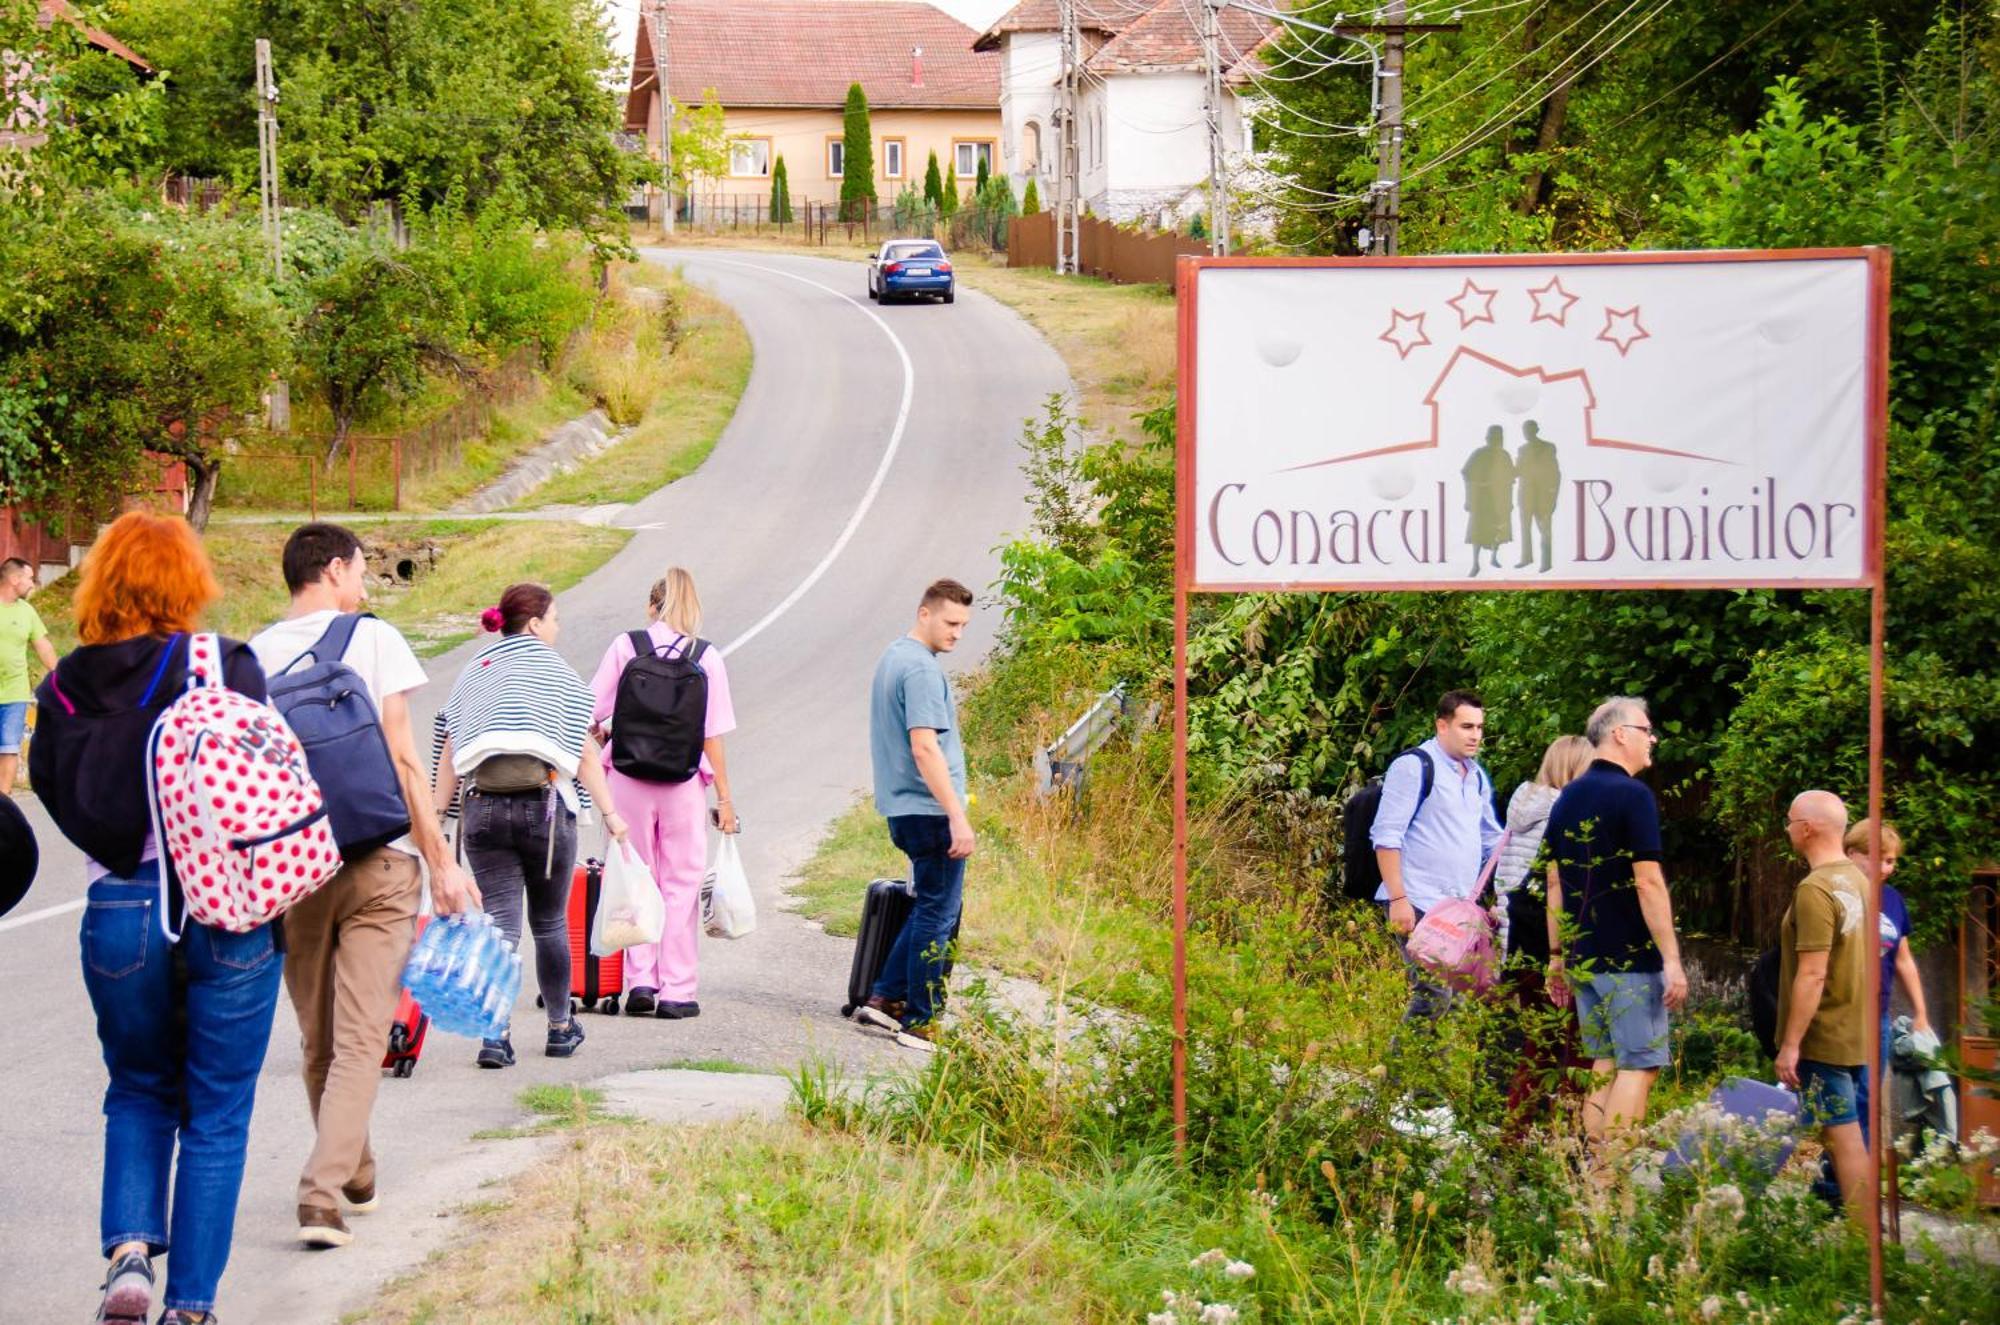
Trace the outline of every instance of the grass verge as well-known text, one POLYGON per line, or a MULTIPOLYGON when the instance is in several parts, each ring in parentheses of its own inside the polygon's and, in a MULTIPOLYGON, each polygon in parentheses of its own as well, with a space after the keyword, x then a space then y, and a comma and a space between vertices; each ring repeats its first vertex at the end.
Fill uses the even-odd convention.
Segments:
POLYGON ((604 1111, 604 1096, 602 1090, 570 1084, 542 1084, 525 1088, 518 1096, 519 1103, 532 1115, 531 1121, 521 1126, 482 1130, 473 1135, 474 1140, 509 1139, 545 1134, 552 1131, 582 1128, 598 1123, 619 1120, 604 1111))
POLYGON ((708 457, 734 414, 752 367, 752 346, 746 329, 726 304, 664 269, 643 263, 624 277, 671 304, 675 311, 675 341, 669 350, 657 332, 637 336, 632 355, 659 356, 658 372, 633 391, 632 401, 639 406, 639 422, 615 446, 538 488, 529 499, 529 505, 630 503, 694 471, 708 457))
MULTIPOLYGON (((491 604, 502 583, 517 579, 538 580, 559 591, 574 584, 617 552, 631 536, 630 531, 560 522, 422 519, 364 524, 356 530, 368 544, 437 542, 442 552, 436 568, 406 587, 374 591, 369 608, 405 632, 420 655, 446 652, 477 632, 477 613, 491 604)), ((203 539, 225 593, 208 614, 206 626, 232 637, 247 638, 284 614, 288 598, 276 569, 290 526, 282 523, 213 524, 203 539)), ((74 572, 37 591, 33 599, 61 653, 76 645, 71 599, 79 576, 74 572)))

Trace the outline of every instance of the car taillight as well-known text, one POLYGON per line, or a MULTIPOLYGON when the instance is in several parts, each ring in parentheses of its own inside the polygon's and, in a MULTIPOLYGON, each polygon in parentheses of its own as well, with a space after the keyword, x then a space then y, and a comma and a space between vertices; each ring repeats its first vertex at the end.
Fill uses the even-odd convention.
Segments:
POLYGON ((941 273, 950 273, 952 269, 951 264, 947 261, 941 261, 934 264, 934 271, 941 273))
POLYGON ((885 274, 896 274, 901 272, 904 264, 899 261, 885 264, 882 269, 885 274))

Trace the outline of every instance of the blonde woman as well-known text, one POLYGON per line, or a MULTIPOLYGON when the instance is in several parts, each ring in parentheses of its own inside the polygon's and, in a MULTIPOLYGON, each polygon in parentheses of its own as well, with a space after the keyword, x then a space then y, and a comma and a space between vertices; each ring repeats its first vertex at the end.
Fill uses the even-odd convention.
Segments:
POLYGON ((1505 825, 1511 835, 1494 874, 1500 909, 1501 937, 1509 956, 1521 951, 1544 963, 1548 957, 1545 910, 1541 894, 1523 890, 1540 850, 1550 813, 1561 789, 1587 769, 1594 754, 1589 743, 1581 734, 1559 737, 1548 745, 1535 778, 1518 786, 1509 801, 1505 825))
POLYGON ((698 1016, 697 977, 701 885, 707 861, 708 787, 714 786, 717 826, 727 834, 739 830, 731 796, 723 739, 736 725, 722 652, 700 638, 702 609, 694 578, 682 567, 670 567, 661 578, 649 603, 650 626, 616 638, 607 650, 593 680, 595 730, 608 731, 612 766, 608 778, 612 799, 632 829, 632 843, 654 876, 665 903, 666 918, 660 942, 624 950, 627 1015, 682 1019, 698 1016), (680 658, 700 668, 706 690, 698 767, 680 781, 648 776, 635 768, 636 734, 622 726, 630 717, 611 723, 623 675, 639 654, 642 643, 653 658, 680 658))

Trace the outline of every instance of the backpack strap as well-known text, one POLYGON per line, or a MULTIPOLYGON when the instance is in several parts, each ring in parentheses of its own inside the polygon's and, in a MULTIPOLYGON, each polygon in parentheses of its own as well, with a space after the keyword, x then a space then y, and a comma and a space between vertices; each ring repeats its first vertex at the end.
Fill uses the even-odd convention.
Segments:
POLYGON ((190 635, 187 675, 187 689, 191 691, 203 688, 223 688, 222 663, 219 636, 204 632, 190 635))
POLYGON ((627 638, 632 643, 635 658, 656 652, 656 647, 653 643, 648 631, 642 630, 628 631, 627 638))
POLYGON ((701 657, 707 652, 710 646, 706 640, 696 638, 691 641, 691 645, 686 653, 687 661, 698 665, 701 657))
POLYGON ((278 676, 288 674, 309 656, 316 663, 343 660, 361 619, 375 619, 373 614, 357 612, 337 614, 316 642, 279 670, 278 676))
POLYGON ((140 707, 145 708, 150 706, 174 653, 175 648, 182 637, 179 632, 169 637, 162 649, 155 671, 147 688, 140 701, 140 707))
POLYGON ((1408 827, 1413 827, 1435 785, 1436 773, 1435 765, 1427 751, 1419 746, 1410 748, 1398 755, 1396 760, 1408 755, 1417 758, 1420 768, 1420 789, 1416 804, 1411 815, 1408 827))

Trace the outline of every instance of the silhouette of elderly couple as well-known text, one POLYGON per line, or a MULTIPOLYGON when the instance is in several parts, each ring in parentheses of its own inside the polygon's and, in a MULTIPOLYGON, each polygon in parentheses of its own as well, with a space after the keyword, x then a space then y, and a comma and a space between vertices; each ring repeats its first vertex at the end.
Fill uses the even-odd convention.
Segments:
POLYGON ((1488 428, 1484 445, 1476 449, 1462 471, 1466 486, 1466 507, 1469 519, 1466 541, 1475 548, 1471 575, 1480 574, 1482 552, 1490 552, 1492 569, 1500 569, 1499 547, 1513 541, 1512 515, 1518 506, 1523 544, 1516 568, 1525 568, 1535 561, 1535 533, 1540 535, 1540 572, 1552 569, 1552 525, 1559 494, 1561 476, 1556 446, 1541 435, 1536 421, 1523 424, 1525 440, 1517 455, 1507 452, 1503 427, 1496 424, 1488 428))

